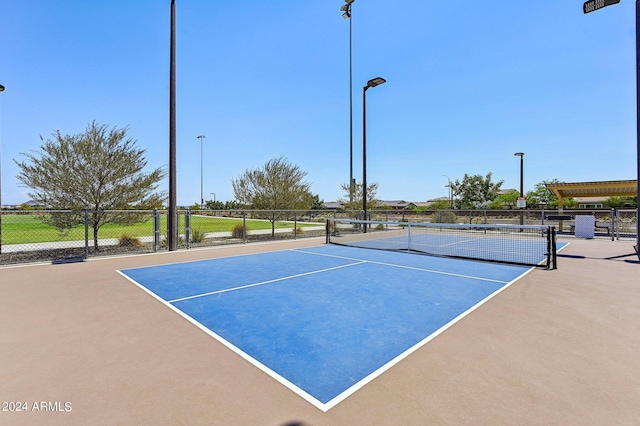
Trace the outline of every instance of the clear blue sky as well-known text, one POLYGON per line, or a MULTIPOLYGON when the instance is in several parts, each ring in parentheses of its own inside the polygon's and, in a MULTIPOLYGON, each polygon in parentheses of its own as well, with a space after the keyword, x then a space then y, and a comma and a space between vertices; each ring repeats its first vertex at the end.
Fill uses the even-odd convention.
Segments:
MULTIPOLYGON (((504 180, 503 188, 519 188, 519 159, 512 154, 525 151, 525 192, 544 179, 559 179, 566 182, 636 179, 635 29, 634 0, 627 0, 584 16, 581 0, 493 1, 461 0, 356 0, 353 4, 353 66, 354 178, 362 180, 362 89, 368 80, 381 75, 388 83, 367 91, 367 181, 379 183, 378 198, 420 201, 448 195, 446 175, 455 181, 464 175, 493 173, 494 180, 504 180)), ((341 17, 342 0, 249 0, 239 1, 177 0, 177 162, 178 204, 189 205, 200 201, 200 142, 196 136, 204 134, 204 199, 233 200, 231 179, 280 155, 307 172, 312 191, 328 202, 346 196, 339 187, 349 179, 349 22, 341 17)), ((169 0, 3 0, 0 15, 0 83, 7 88, 0 96, 0 136, 2 144, 2 204, 27 202, 27 189, 18 186, 15 162, 57 130, 67 134, 81 133, 91 121, 118 127, 130 126, 130 135, 145 149, 150 168, 169 165, 169 0)), ((160 187, 168 191, 167 180, 160 187)))

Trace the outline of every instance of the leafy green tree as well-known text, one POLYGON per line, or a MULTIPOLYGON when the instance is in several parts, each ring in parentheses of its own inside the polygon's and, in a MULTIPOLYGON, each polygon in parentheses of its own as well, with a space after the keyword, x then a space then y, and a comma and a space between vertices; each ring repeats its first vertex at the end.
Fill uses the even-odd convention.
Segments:
POLYGON ((534 190, 530 191, 526 193, 527 203, 527 207, 546 206, 552 208, 557 208, 558 204, 558 200, 556 196, 546 187, 546 184, 556 184, 563 183, 556 179, 551 180, 544 180, 535 185, 534 190))
MULTIPOLYGON (((549 180, 544 180, 535 185, 534 190, 526 193, 527 203, 527 207, 541 207, 554 209, 558 209, 558 198, 545 186, 548 184, 559 184, 564 183, 557 179, 553 179, 549 180)), ((564 208, 573 208, 577 207, 577 201, 572 198, 564 198, 563 200, 564 208)))
POLYGON ((246 205, 243 204, 235 200, 231 200, 233 201, 226 201, 224 204, 224 209, 227 210, 237 210, 246 209, 246 205))
MULTIPOLYGON (((363 185, 360 183, 354 183, 353 187, 347 183, 342 183, 341 188, 345 193, 345 197, 338 200, 343 205, 345 210, 358 211, 362 211, 363 201, 363 185)), ((367 185, 367 209, 373 210, 379 208, 379 201, 375 198, 377 197, 378 183, 372 183, 367 185)))
POLYGON ((311 210, 323 210, 325 209, 324 202, 325 201, 321 200, 318 194, 313 194, 311 197, 311 210))
POLYGON ((455 203, 458 208, 463 209, 475 209, 485 207, 498 196, 498 193, 504 180, 497 182, 492 182, 492 174, 490 171, 485 177, 478 175, 471 176, 467 174, 464 175, 462 181, 457 180, 451 184, 453 192, 456 197, 455 203))
POLYGON ((418 212, 423 211, 442 210, 446 210, 451 208, 450 201, 448 200, 439 200, 434 202, 433 202, 427 206, 422 207, 424 206, 416 207, 414 210, 418 212))
POLYGON ((505 207, 511 209, 517 205, 517 201, 519 197, 519 191, 510 191, 510 192, 503 194, 498 195, 489 205, 489 208, 494 209, 502 209, 505 207))
POLYGON ((216 200, 216 201, 211 200, 207 200, 206 202, 205 200, 205 208, 211 210, 223 210, 224 208, 224 203, 220 201, 216 200))
POLYGON ((47 220, 62 232, 84 222, 84 214, 80 211, 87 208, 90 212, 89 223, 93 230, 94 248, 98 250, 98 231, 106 223, 128 224, 140 220, 140 215, 109 212, 119 210, 146 209, 161 207, 165 196, 155 191, 166 172, 161 167, 145 173, 147 161, 144 157, 145 150, 137 148, 135 140, 127 136, 128 128, 111 128, 93 121, 83 133, 72 135, 62 134, 59 130, 53 133, 51 139, 43 140, 39 151, 21 154, 27 159, 21 162, 15 161, 20 170, 17 176, 22 185, 30 189, 29 196, 38 203, 55 210, 72 210, 74 213, 59 213, 49 215, 47 220))
POLYGON ((234 200, 222 202, 218 200, 214 201, 210 200, 205 202, 206 208, 212 210, 239 210, 246 209, 246 206, 234 200))
POLYGON ((614 208, 635 207, 637 206, 637 197, 610 197, 606 199, 607 206, 614 208))
POLYGON ((304 180, 307 174, 297 166, 290 164, 283 156, 269 160, 262 168, 249 169, 236 178, 232 179, 232 185, 235 197, 240 203, 250 205, 252 209, 269 211, 261 215, 270 221, 272 226, 272 237, 275 237, 275 222, 287 216, 287 212, 282 210, 309 210, 313 203, 313 197, 310 191, 310 184, 304 180))

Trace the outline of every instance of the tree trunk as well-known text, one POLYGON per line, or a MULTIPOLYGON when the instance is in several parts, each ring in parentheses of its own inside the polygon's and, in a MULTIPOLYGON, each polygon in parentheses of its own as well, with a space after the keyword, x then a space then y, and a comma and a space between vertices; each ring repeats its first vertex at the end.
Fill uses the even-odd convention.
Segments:
POLYGON ((94 225, 93 228, 93 232, 94 248, 97 253, 99 250, 98 236, 98 232, 99 228, 98 227, 94 225))

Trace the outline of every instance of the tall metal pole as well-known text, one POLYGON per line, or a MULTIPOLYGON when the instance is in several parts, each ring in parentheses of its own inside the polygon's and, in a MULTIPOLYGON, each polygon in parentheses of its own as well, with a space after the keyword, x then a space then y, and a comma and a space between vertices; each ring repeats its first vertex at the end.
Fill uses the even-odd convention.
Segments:
POLYGON ((451 209, 453 206, 452 187, 450 178, 446 175, 442 175, 442 176, 447 178, 448 182, 447 188, 448 187, 449 189, 449 208, 451 209))
MULTIPOLYGON (((363 91, 363 177, 362 181, 363 189, 362 188, 363 196, 363 210, 364 218, 366 221, 367 215, 367 182, 366 175, 367 177, 366 168, 366 91, 371 87, 375 87, 386 82, 383 78, 378 77, 368 81, 366 86, 364 86, 363 91)), ((365 224, 364 228, 364 232, 367 233, 367 225, 365 224)))
MULTIPOLYGON (((367 189, 366 156, 366 92, 370 86, 366 85, 363 90, 363 166, 362 189, 362 198, 363 220, 366 220, 367 216, 367 189)), ((367 228, 366 223, 364 227, 364 231, 366 234, 367 228)))
POLYGON ((524 161, 523 159, 524 155, 520 155, 520 197, 524 197, 523 184, 523 171, 524 161))
MULTIPOLYGON (((520 193, 519 195, 521 200, 524 196, 523 185, 523 172, 524 160, 523 162, 524 153, 522 152, 518 152, 513 155, 521 157, 520 158, 520 193)), ((524 213, 522 210, 520 213, 520 225, 524 225, 524 213)))
POLYGON ((350 108, 350 176, 349 180, 350 190, 350 202, 353 202, 353 198, 355 189, 355 183, 353 177, 353 96, 352 65, 352 23, 351 4, 349 4, 349 64, 350 76, 349 80, 350 88, 350 96, 349 100, 350 108))
POLYGON ((355 0, 345 0, 345 4, 340 9, 344 12, 342 16, 345 19, 349 19, 349 82, 350 94, 349 98, 350 118, 350 151, 349 174, 349 200, 352 204, 355 190, 355 183, 353 177, 353 91, 352 68, 352 14, 351 10, 352 4, 355 0))
POLYGON ((200 167, 201 176, 200 189, 201 201, 200 205, 200 209, 202 210, 204 205, 203 192, 203 138, 205 138, 205 135, 200 135, 196 137, 201 140, 200 141, 200 149, 201 147, 200 158, 201 162, 200 167))
POLYGON ((171 0, 170 50, 170 125, 169 148, 169 203, 167 239, 169 252, 177 249, 178 234, 177 223, 177 201, 176 178, 176 74, 176 53, 175 30, 175 0, 171 0))

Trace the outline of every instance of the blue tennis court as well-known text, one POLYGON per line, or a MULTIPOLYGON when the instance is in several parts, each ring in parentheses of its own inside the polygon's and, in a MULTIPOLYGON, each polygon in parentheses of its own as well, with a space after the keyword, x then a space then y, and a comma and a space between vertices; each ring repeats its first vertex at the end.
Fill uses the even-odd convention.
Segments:
POLYGON ((328 410, 446 329, 531 269, 523 267, 330 245, 316 247, 123 270, 119 272, 228 347, 323 411, 328 410))

